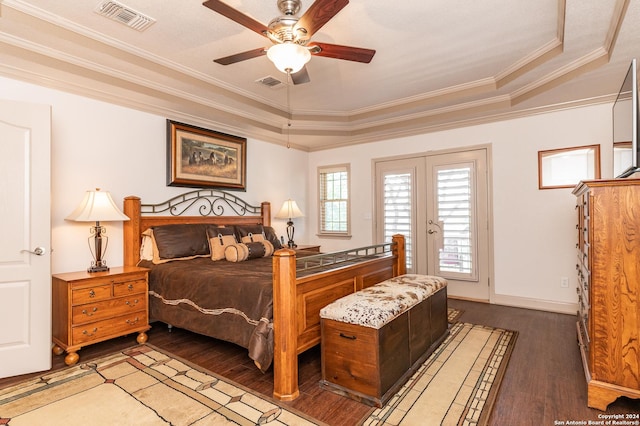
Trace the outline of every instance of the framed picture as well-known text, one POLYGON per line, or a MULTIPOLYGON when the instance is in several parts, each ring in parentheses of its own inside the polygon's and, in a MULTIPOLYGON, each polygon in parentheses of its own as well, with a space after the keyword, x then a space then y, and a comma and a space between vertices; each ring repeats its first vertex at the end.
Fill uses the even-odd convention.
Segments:
POLYGON ((167 186, 173 186, 225 188, 246 191, 246 139, 176 122, 171 120, 167 120, 167 186))
POLYGON ((600 145, 590 145, 588 146, 583 146, 542 151, 538 151, 538 167, 539 189, 572 188, 576 186, 581 180, 598 179, 601 177, 600 170, 600 145))

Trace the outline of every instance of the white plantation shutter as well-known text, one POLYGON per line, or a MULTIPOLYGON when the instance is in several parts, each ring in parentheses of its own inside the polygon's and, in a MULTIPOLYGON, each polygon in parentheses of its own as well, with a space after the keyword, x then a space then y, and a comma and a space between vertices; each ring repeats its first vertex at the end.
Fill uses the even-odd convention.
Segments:
POLYGON ((412 193, 412 173, 388 173, 383 176, 383 202, 384 208, 383 217, 384 241, 391 241, 391 237, 395 234, 401 234, 405 236, 407 270, 413 270, 412 249, 412 193))
POLYGON ((326 235, 348 235, 350 231, 349 214, 349 169, 348 165, 340 165, 338 166, 322 167, 318 169, 319 175, 319 233, 326 235))
POLYGON ((474 197, 473 169, 471 165, 467 166, 462 165, 454 168, 448 167, 437 170, 436 176, 437 182, 437 213, 443 241, 438 257, 438 270, 444 276, 450 276, 465 279, 475 279, 477 275, 477 258, 475 238, 474 197))

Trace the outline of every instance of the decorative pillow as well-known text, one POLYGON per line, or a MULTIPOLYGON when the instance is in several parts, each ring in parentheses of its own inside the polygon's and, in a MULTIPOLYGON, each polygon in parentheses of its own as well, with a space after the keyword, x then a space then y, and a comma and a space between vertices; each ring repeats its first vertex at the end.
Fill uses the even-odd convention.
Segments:
POLYGON ((219 235, 235 235, 235 230, 234 226, 206 225, 206 230, 208 238, 210 239, 219 235))
POLYGON ((210 237, 211 259, 214 261, 222 260, 225 259, 225 249, 230 246, 235 245, 237 242, 234 235, 225 235, 219 234, 218 236, 211 238, 210 237))
POLYGON ((275 251, 276 250, 281 249, 282 245, 273 227, 269 226, 265 226, 263 227, 265 238, 268 241, 273 245, 275 251))
POLYGON ((272 255, 275 250, 273 245, 269 241, 265 240, 261 242, 264 246, 265 248, 265 253, 264 257, 267 257, 272 255))
POLYGON ((273 246, 267 241, 257 242, 241 243, 230 245, 225 248, 225 257, 227 261, 234 262, 241 262, 246 260, 269 256, 273 253, 273 246))
POLYGON ((140 250, 140 260, 153 261, 154 248, 153 233, 153 229, 146 229, 142 234, 142 238, 140 250))
POLYGON ((263 226, 258 224, 259 225, 235 225, 235 231, 236 237, 238 241, 242 241, 243 237, 247 237, 250 233, 254 235, 263 234, 263 226))
POLYGON ((265 241, 265 237, 261 234, 256 234, 250 233, 246 236, 242 237, 241 242, 243 243, 258 242, 265 241))
POLYGON ((209 242, 207 238, 206 225, 202 224, 176 224, 153 227, 154 254, 153 259, 153 263, 157 264, 175 260, 186 260, 198 257, 206 257, 210 255, 209 242))

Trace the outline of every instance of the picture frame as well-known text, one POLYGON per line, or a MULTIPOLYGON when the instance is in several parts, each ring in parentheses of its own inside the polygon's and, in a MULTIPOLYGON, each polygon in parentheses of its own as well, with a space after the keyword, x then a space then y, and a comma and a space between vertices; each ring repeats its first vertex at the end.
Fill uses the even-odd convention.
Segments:
POLYGON ((246 191, 246 139, 170 120, 167 120, 167 186, 175 186, 201 188, 221 188, 246 191))
POLYGON ((590 145, 548 150, 538 152, 538 183, 539 189, 573 188, 582 180, 601 179, 600 158, 600 144, 596 145, 590 145))

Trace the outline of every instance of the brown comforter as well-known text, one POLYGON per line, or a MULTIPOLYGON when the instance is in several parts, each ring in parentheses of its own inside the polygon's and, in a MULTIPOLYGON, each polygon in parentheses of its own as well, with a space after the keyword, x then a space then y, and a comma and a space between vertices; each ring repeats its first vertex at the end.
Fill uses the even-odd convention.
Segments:
POLYGON ((155 265, 150 262, 141 262, 140 266, 151 268, 149 283, 149 299, 150 321, 159 321, 198 333, 237 344, 248 349, 249 356, 262 371, 266 371, 273 361, 272 282, 272 261, 270 257, 250 260, 238 263, 228 262, 223 260, 214 262, 207 257, 155 265))

